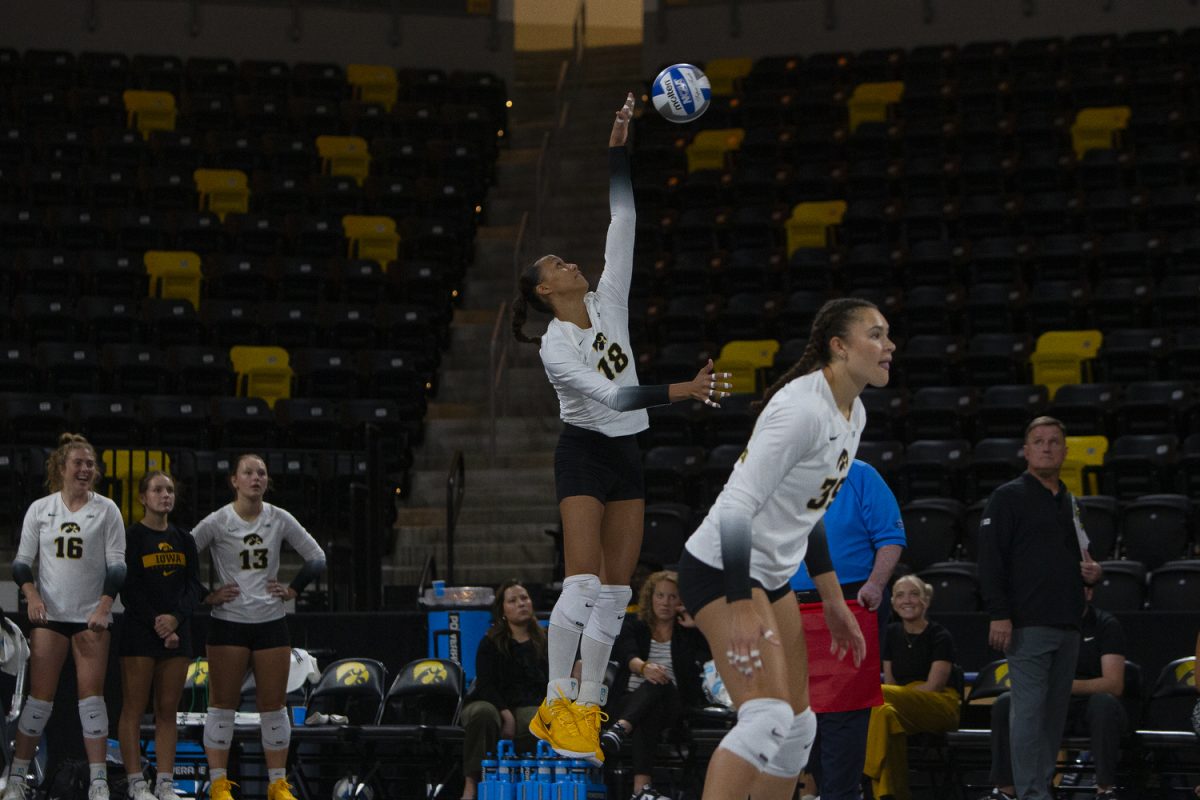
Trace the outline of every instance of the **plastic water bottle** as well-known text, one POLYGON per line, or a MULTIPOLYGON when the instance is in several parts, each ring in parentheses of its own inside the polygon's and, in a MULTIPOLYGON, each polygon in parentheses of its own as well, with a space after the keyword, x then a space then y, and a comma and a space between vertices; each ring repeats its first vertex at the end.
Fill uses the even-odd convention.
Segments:
POLYGON ((518 800, 539 800, 539 789, 537 781, 537 762, 530 753, 520 760, 519 778, 516 795, 518 800))
POLYGON ((537 744, 537 767, 536 780, 538 788, 538 794, 536 800, 555 800, 554 791, 556 764, 558 764, 558 758, 556 753, 547 742, 539 740, 537 744))
POLYGON ((481 762, 481 780, 478 787, 478 800, 500 800, 498 780, 498 761, 493 758, 484 758, 481 762))
POLYGON ((509 740, 501 740, 497 743, 498 767, 497 784, 499 788, 498 800, 517 800, 517 783, 520 777, 520 762, 516 757, 513 742, 509 740))
POLYGON ((587 783, 586 779, 587 763, 579 760, 563 760, 558 771, 561 776, 555 785, 556 789, 556 800, 587 800, 587 783))

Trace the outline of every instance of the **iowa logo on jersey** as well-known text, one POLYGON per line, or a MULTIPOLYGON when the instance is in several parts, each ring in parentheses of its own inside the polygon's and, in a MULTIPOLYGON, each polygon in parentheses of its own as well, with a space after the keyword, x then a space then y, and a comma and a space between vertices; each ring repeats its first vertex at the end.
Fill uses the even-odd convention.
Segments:
POLYGON ((369 679, 369 673, 367 668, 362 662, 347 662, 338 666, 335 672, 335 680, 338 684, 346 686, 354 686, 367 683, 369 679))
POLYGON ((81 530, 80 526, 74 522, 65 522, 60 525, 60 532, 66 535, 78 534, 81 530))
POLYGON ((263 541, 262 537, 257 534, 249 534, 243 537, 244 543, 249 546, 262 545, 263 541))
POLYGON ((163 577, 173 575, 177 568, 186 566, 186 558, 183 552, 177 551, 167 542, 161 542, 156 545, 158 552, 143 555, 141 561, 144 569, 160 568, 164 570, 163 577))
POLYGON ((839 471, 843 471, 847 469, 849 464, 849 456, 847 450, 843 449, 838 458, 837 463, 837 467, 839 471))
POLYGON ((425 660, 414 665, 412 674, 415 681, 424 685, 439 684, 447 680, 448 674, 445 665, 438 661, 434 660, 425 660))
POLYGON ((607 344, 607 340, 605 334, 601 332, 597 334, 592 345, 592 350, 599 352, 604 350, 607 344))

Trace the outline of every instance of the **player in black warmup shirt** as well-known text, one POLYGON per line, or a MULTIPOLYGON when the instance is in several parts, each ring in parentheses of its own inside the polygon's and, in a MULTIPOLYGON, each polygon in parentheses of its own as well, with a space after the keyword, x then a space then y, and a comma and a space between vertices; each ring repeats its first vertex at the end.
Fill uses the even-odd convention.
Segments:
POLYGON ((119 724, 120 749, 127 769, 130 800, 176 800, 173 785, 174 761, 177 739, 176 715, 193 650, 190 619, 201 598, 195 540, 167 520, 175 501, 174 481, 164 471, 149 471, 139 483, 139 497, 146 510, 142 520, 129 527, 126 536, 127 578, 120 592, 125 609, 120 648, 124 701, 119 724), (154 688, 155 743, 157 782, 152 793, 140 768, 139 730, 141 717, 154 688))

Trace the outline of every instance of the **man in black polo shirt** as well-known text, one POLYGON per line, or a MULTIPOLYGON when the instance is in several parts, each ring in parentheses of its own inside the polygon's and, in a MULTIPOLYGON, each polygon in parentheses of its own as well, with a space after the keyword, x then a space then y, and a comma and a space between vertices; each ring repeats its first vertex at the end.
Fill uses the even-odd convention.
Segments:
POLYGON ((1087 552, 1087 542, 1073 498, 1059 478, 1066 455, 1065 428, 1059 420, 1045 416, 1034 419, 1026 429, 1024 451, 1028 469, 1020 477, 997 488, 989 499, 980 523, 978 567, 982 593, 990 617, 989 644, 1007 655, 1011 679, 1010 730, 1013 780, 1019 800, 1049 800, 1058 747, 1063 734, 1080 643, 1080 624, 1084 609, 1083 586, 1095 583, 1101 576, 1100 567, 1087 552))
MULTIPOLYGON (((1125 637, 1119 621, 1112 615, 1091 605, 1092 589, 1086 588, 1079 654, 1069 707, 1067 729, 1069 734, 1091 737, 1090 748, 1095 766, 1096 800, 1116 800, 1115 781, 1121 737, 1128 727, 1128 719, 1120 698, 1123 694, 1125 673, 1125 637)), ((1009 732, 1010 696, 1006 693, 998 698, 991 709, 992 782, 996 786, 988 800, 998 800, 1014 797, 1009 732)))

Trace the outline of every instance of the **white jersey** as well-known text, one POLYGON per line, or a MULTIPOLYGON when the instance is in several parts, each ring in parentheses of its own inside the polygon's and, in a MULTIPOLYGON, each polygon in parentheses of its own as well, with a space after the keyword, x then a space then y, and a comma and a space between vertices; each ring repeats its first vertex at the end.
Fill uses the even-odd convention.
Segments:
POLYGON ((547 375, 559 398, 561 419, 567 423, 614 437, 638 433, 650 426, 645 409, 620 411, 615 408, 618 389, 639 385, 635 361, 630 344, 628 298, 632 277, 636 218, 627 155, 622 148, 611 148, 610 206, 611 218, 606 241, 605 266, 595 291, 586 293, 584 300, 591 327, 583 329, 570 322, 552 319, 541 341, 540 354, 547 375))
POLYGON ((281 545, 285 541, 306 561, 324 558, 324 552, 317 542, 288 511, 264 502, 261 513, 252 521, 243 520, 229 504, 211 513, 198 523, 192 531, 198 552, 210 547, 220 585, 237 584, 241 593, 233 600, 214 607, 211 614, 214 618, 241 623, 259 623, 283 618, 286 614, 282 599, 271 595, 268 590, 268 581, 278 576, 281 545))
POLYGON ((25 514, 18 551, 14 560, 32 566, 38 560, 36 587, 46 607, 48 622, 85 623, 97 607, 102 593, 107 567, 125 564, 125 529, 120 511, 111 499, 95 493, 89 493, 89 500, 77 511, 69 511, 59 491, 33 502, 25 514))
POLYGON ((790 381, 774 395, 756 422, 747 447, 705 519, 686 543, 686 549, 699 560, 715 568, 723 568, 719 521, 724 511, 751 517, 751 577, 771 591, 789 583, 806 554, 809 532, 822 517, 845 480, 867 420, 861 400, 855 399, 849 421, 839 411, 826 378, 820 370, 790 381))

